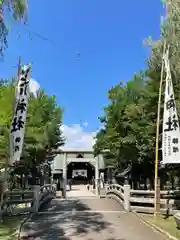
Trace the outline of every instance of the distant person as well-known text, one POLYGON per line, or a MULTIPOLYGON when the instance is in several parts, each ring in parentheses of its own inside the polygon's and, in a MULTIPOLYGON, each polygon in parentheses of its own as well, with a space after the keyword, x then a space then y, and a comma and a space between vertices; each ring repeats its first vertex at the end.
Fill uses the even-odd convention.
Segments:
POLYGON ((58 191, 62 191, 63 187, 63 180, 61 176, 59 179, 58 177, 57 184, 57 189, 58 191))
POLYGON ((92 180, 93 189, 95 189, 95 180, 93 175, 92 180))
POLYGON ((60 188, 60 179, 57 179, 57 189, 59 192, 60 188))
POLYGON ((63 191, 64 187, 63 185, 64 181, 62 177, 60 177, 59 182, 60 186, 60 190, 63 191))
POLYGON ((70 189, 70 181, 71 180, 67 179, 67 184, 69 187, 70 189))
POLYGON ((70 179, 69 182, 69 188, 71 191, 72 187, 72 179, 70 179))

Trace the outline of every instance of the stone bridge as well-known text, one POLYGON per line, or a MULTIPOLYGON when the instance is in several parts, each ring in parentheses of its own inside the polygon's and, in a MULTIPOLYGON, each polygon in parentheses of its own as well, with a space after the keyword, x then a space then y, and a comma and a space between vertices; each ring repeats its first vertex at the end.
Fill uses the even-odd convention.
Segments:
MULTIPOLYGON (((156 233, 150 228, 142 223, 137 216, 133 213, 125 211, 124 206, 121 201, 117 201, 116 194, 114 194, 115 198, 102 198, 95 196, 92 192, 88 191, 85 185, 72 186, 72 190, 67 192, 67 199, 62 199, 60 192, 57 192, 56 197, 46 205, 36 214, 29 219, 24 225, 21 232, 21 239, 52 240, 64 239, 65 240, 93 240, 97 239, 108 240, 161 240, 165 239, 163 236, 156 233)), ((109 189, 109 197, 112 197, 112 189, 109 189)))

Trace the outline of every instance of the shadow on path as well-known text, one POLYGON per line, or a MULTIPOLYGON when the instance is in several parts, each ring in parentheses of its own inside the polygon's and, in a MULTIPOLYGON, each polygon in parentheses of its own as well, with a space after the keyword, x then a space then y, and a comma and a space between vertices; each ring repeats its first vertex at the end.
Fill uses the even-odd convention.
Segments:
POLYGON ((96 240, 145 240, 165 240, 164 236, 158 234, 150 228, 142 223, 137 216, 132 213, 128 213, 121 211, 122 210, 113 212, 110 209, 113 203, 108 200, 101 201, 97 199, 84 201, 84 199, 70 199, 66 200, 54 199, 46 205, 39 213, 31 218, 24 226, 21 236, 28 236, 24 239, 33 240, 96 240), (100 207, 104 208, 104 210, 109 208, 109 211, 104 211, 100 212, 100 207))
MULTIPOLYGON (((92 232, 99 232, 105 229, 111 231, 111 223, 105 221, 103 215, 99 213, 95 212, 82 212, 85 210, 91 210, 87 205, 80 202, 80 200, 59 200, 55 199, 50 202, 43 210, 41 213, 31 218, 23 227, 23 231, 27 237, 25 238, 28 239, 57 240, 58 239, 70 240, 75 237, 83 234, 86 235, 92 232), (75 212, 79 210, 81 212, 75 212)), ((113 238, 109 238, 106 240, 116 240, 113 238)), ((124 239, 115 239, 118 240, 126 240, 124 239)), ((91 240, 91 238, 88 239, 91 240)))

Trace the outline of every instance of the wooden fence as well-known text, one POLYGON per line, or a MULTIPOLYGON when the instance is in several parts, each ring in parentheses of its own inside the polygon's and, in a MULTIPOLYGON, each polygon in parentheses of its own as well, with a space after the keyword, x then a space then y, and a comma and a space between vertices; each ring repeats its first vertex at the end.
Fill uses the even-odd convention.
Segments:
MULTIPOLYGON (((108 186, 106 186, 106 196, 110 198, 113 198, 123 205, 126 211, 134 211, 144 213, 153 213, 154 211, 154 191, 146 190, 136 190, 130 189, 130 185, 126 185, 122 186, 117 184, 112 184, 108 186)), ((180 207, 180 192, 179 190, 177 191, 160 191, 160 212, 163 214, 167 214, 171 215, 175 213, 180 207)))
POLYGON ((54 198, 56 194, 56 186, 53 184, 47 184, 43 186, 35 185, 32 190, 23 190, 25 191, 17 190, 11 191, 7 190, 1 195, 0 212, 0 216, 1 220, 5 215, 15 215, 24 213, 29 212, 29 213, 38 212, 39 209, 42 205, 44 203, 50 199, 54 198))

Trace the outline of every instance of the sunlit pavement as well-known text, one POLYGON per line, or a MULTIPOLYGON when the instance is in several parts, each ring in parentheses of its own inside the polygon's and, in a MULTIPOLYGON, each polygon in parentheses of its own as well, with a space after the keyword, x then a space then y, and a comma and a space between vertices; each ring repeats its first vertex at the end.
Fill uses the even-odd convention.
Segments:
POLYGON ((71 191, 67 191, 67 198, 71 198, 76 197, 74 198, 79 197, 96 197, 92 192, 87 190, 87 186, 85 185, 76 185, 72 186, 72 187, 71 191))
POLYGON ((154 232, 140 221, 133 213, 126 213, 123 208, 115 201, 111 199, 104 199, 96 198, 96 196, 87 190, 86 186, 82 185, 83 186, 73 186, 72 191, 67 193, 67 199, 57 198, 53 200, 37 215, 25 224, 22 235, 30 236, 25 239, 48 240, 55 239, 74 240, 96 240, 100 239, 107 240, 162 240, 166 238, 154 232))

